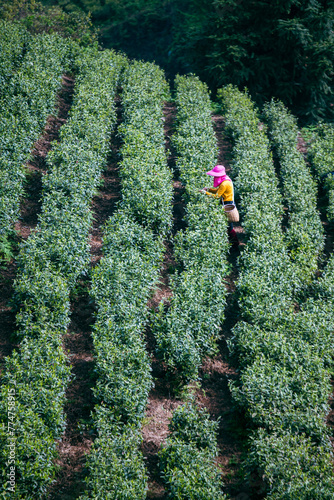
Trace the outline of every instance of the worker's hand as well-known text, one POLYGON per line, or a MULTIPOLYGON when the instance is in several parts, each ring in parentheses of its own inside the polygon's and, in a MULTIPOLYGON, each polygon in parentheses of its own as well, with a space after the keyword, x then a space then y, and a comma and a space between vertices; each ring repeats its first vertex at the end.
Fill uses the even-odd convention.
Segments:
POLYGON ((202 189, 198 190, 202 193, 206 193, 206 188, 204 188, 202 189))

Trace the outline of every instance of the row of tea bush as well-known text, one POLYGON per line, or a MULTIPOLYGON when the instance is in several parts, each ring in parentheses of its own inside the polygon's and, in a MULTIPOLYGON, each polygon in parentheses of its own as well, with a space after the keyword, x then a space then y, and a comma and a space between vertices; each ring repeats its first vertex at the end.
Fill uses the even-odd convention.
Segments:
POLYGON ((333 276, 333 258, 329 262, 323 277, 314 283, 312 295, 297 302, 300 274, 286 244, 281 226, 283 206, 267 137, 259 125, 258 113, 248 95, 229 85, 220 91, 228 131, 234 142, 234 169, 247 243, 240 259, 240 272, 236 290, 241 318, 234 328, 229 344, 231 352, 238 357, 241 371, 240 384, 230 384, 234 399, 245 411, 252 427, 249 444, 249 455, 246 463, 250 477, 254 470, 263 478, 267 488, 267 498, 305 499, 314 498, 328 499, 334 496, 331 443, 325 421, 329 408, 331 354, 333 347, 333 286, 329 283, 333 276))

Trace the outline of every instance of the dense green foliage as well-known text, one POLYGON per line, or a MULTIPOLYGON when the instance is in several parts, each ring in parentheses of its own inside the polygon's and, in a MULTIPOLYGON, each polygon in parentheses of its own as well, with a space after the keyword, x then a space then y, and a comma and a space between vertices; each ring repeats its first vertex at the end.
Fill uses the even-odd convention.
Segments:
POLYGON ((300 275, 300 281, 305 284, 313 277, 318 265, 318 261, 324 245, 324 232, 317 207, 317 198, 318 190, 315 182, 301 152, 297 150, 298 130, 296 120, 281 102, 273 101, 264 107, 264 115, 269 127, 269 136, 279 164, 279 177, 282 182, 283 199, 288 209, 288 226, 286 234, 286 240, 291 257, 295 265, 295 273, 300 275))
POLYGON ((60 439, 65 427, 64 403, 66 387, 70 376, 68 364, 62 347, 62 336, 66 333, 70 318, 70 291, 79 276, 87 271, 90 260, 88 238, 91 222, 90 203, 97 188, 108 150, 108 142, 111 130, 116 120, 114 97, 124 59, 108 51, 100 53, 94 50, 82 53, 77 60, 78 76, 70 119, 60 132, 61 140, 48 155, 48 172, 43 178, 43 198, 42 209, 36 229, 21 248, 18 261, 19 272, 14 287, 16 300, 19 310, 17 316, 18 334, 22 340, 20 349, 7 358, 1 393, 0 411, 1 417, 1 456, 2 493, 6 497, 31 499, 43 496, 54 476, 55 469, 56 441, 60 439), (16 407, 15 420, 16 454, 15 458, 16 474, 16 486, 14 495, 8 493, 7 463, 9 451, 7 444, 8 399, 7 394, 14 383, 16 407))
POLYGON ((130 66, 123 82, 122 102, 124 111, 123 115, 124 121, 119 130, 124 142, 121 152, 122 156, 120 175, 122 180, 122 198, 121 207, 139 222, 161 236, 170 231, 172 222, 172 175, 167 166, 167 159, 165 151, 162 108, 164 101, 169 99, 169 89, 162 70, 153 64, 135 61, 130 66))
POLYGON ((238 197, 243 227, 247 236, 247 244, 243 252, 241 258, 243 265, 239 276, 238 285, 242 298, 243 318, 256 318, 257 323, 272 327, 281 324, 283 317, 293 309, 292 292, 294 284, 292 267, 281 228, 281 220, 283 213, 282 197, 280 193, 271 154, 269 148, 269 141, 264 132, 259 129, 258 115, 251 100, 247 94, 240 93, 235 87, 227 86, 219 94, 223 101, 223 111, 226 116, 226 127, 234 142, 233 174, 235 178, 235 189, 238 197), (276 299, 280 296, 280 302, 276 299))
POLYGON ((307 436, 298 436, 289 433, 279 434, 274 433, 270 435, 260 429, 252 441, 252 450, 249 462, 251 466, 258 465, 270 487, 267 497, 268 500, 279 500, 283 498, 289 500, 331 500, 333 496, 333 465, 327 447, 315 446, 307 436))
POLYGON ((285 0, 277 1, 265 0, 253 2, 241 0, 157 0, 67 0, 44 0, 44 3, 61 5, 68 12, 90 12, 95 25, 101 29, 101 39, 106 46, 124 50, 129 56, 154 61, 163 66, 173 76, 178 72, 194 72, 214 90, 230 82, 242 89, 245 85, 260 106, 272 97, 280 99, 305 121, 313 121, 322 117, 333 120, 333 109, 330 105, 333 101, 334 43, 333 27, 334 17, 334 4, 325 0, 285 0))
POLYGON ((21 64, 25 49, 29 39, 30 39, 28 33, 20 23, 12 23, 1 21, 0 24, 0 44, 1 48, 0 57, 0 81, 2 93, 8 84, 13 74, 21 64))
POLYGON ((50 35, 42 34, 35 37, 29 36, 27 32, 15 24, 1 22, 0 27, 1 54, 5 59, 0 60, 0 80, 2 84, 0 99, 1 112, 0 129, 0 236, 5 239, 19 217, 20 200, 23 192, 25 173, 23 166, 28 160, 34 143, 40 135, 45 125, 48 116, 54 111, 57 93, 60 88, 62 75, 70 67, 72 58, 72 46, 57 35, 50 35))
POLYGON ((237 355, 241 368, 240 383, 231 385, 233 397, 244 409, 252 425, 250 448, 250 456, 246 463, 250 474, 256 468, 267 485, 267 498, 308 499, 330 499, 333 495, 332 449, 325 421, 329 409, 328 402, 331 387, 329 366, 332 362, 334 319, 333 256, 329 261, 322 277, 314 284, 314 295, 298 305, 300 310, 294 310, 295 292, 300 287, 300 277, 295 265, 293 255, 288 252, 280 225, 281 204, 267 137, 259 127, 257 113, 247 94, 242 94, 232 86, 221 91, 227 126, 234 139, 234 164, 244 229, 248 238, 247 244, 240 258, 240 273, 237 289, 241 318, 233 329, 233 336, 229 342, 230 351, 237 355))
POLYGON ((123 142, 121 150, 120 175, 122 182, 122 198, 118 209, 105 225, 103 241, 103 257, 93 273, 91 294, 97 304, 97 319, 94 327, 93 338, 98 378, 94 392, 97 402, 93 417, 99 434, 88 460, 89 474, 86 480, 89 489, 82 498, 104 498, 129 500, 146 498, 147 478, 142 454, 138 449, 141 441, 140 430, 147 403, 149 391, 153 385, 150 362, 143 335, 148 319, 148 300, 157 285, 164 251, 162 240, 172 225, 172 194, 171 173, 168 168, 164 145, 162 106, 165 98, 169 95, 169 89, 162 72, 155 64, 135 62, 129 64, 122 79, 123 122, 119 129, 123 142))
POLYGON ((329 105, 332 100, 333 56, 334 41, 333 34, 334 6, 325 0, 300 2, 296 0, 273 1, 267 0, 254 2, 230 0, 214 0, 204 10, 201 2, 185 2, 190 7, 195 4, 195 13, 189 16, 187 12, 179 18, 183 36, 182 43, 176 49, 180 57, 187 59, 189 51, 197 67, 192 68, 202 77, 207 72, 215 86, 222 84, 231 83, 242 87, 247 86, 258 104, 273 96, 280 99, 288 106, 298 110, 299 115, 305 119, 314 119, 320 116, 334 117, 329 105), (202 31, 192 36, 192 16, 202 31), (203 22, 203 10, 206 15, 203 22))
POLYGON ((0 12, 1 18, 7 21, 17 21, 27 29, 31 34, 45 33, 52 34, 56 33, 62 37, 75 40, 79 45, 86 46, 90 46, 97 43, 97 33, 92 24, 89 13, 85 14, 83 11, 70 12, 66 12, 58 6, 47 7, 42 3, 35 0, 13 0, 9 2, 6 0, 0 0, 0 12))
POLYGON ((218 426, 217 422, 211 421, 205 409, 198 408, 194 403, 187 403, 179 406, 174 412, 169 426, 170 434, 159 453, 162 474, 170 500, 223 500, 227 498, 222 492, 222 484, 220 474, 213 460, 217 455, 217 440, 216 435, 218 426))
POLYGON ((86 480, 89 489, 82 498, 144 499, 146 497, 147 479, 142 455, 138 449, 140 442, 140 428, 146 407, 149 392, 152 386, 151 368, 142 333, 148 318, 147 302, 153 285, 157 283, 163 248, 150 229, 144 229, 120 210, 109 220, 104 231, 104 256, 94 272, 93 277, 91 294, 97 305, 97 319, 94 326, 93 339, 98 379, 94 392, 97 402, 93 415, 98 435, 88 460, 89 474, 86 480))
POLYGON ((316 135, 315 135, 308 151, 309 157, 311 161, 315 174, 317 177, 327 196, 327 208, 326 210, 328 219, 332 224, 334 221, 334 126, 322 123, 318 126, 316 135))
POLYGON ((157 341, 158 353, 166 362, 173 373, 184 382, 197 378, 199 365, 204 356, 211 355, 215 352, 220 325, 224 317, 225 297, 224 277, 227 273, 226 255, 228 250, 227 231, 227 222, 223 211, 216 200, 211 199, 198 191, 208 183, 208 178, 205 173, 214 166, 217 149, 211 116, 210 100, 207 87, 196 77, 178 77, 176 83, 177 127, 172 139, 175 145, 177 154, 176 164, 186 191, 186 219, 188 226, 186 230, 179 231, 175 239, 175 255, 183 269, 172 277, 171 284, 173 295, 170 305, 165 313, 163 301, 155 319, 154 332, 157 341))
POLYGON ((44 5, 62 7, 64 11, 74 14, 82 13, 91 14, 91 18, 95 26, 99 29, 100 39, 104 47, 113 47, 123 51, 131 58, 150 60, 164 66, 167 60, 167 55, 172 38, 172 21, 179 12, 175 0, 47 0, 42 0, 44 5))
MULTIPOLYGON (((165 154, 162 105, 171 96, 162 71, 152 63, 132 62, 112 51, 86 50, 53 34, 30 35, 19 23, 0 22, 1 141, 0 234, 4 239, 17 217, 24 176, 23 164, 54 106, 62 72, 71 67, 78 75, 70 117, 47 159, 47 172, 43 177, 42 206, 36 229, 21 247, 18 262, 18 277, 14 284, 19 346, 5 362, 0 401, 0 457, 3 496, 28 500, 45 495, 55 472, 56 445, 65 430, 64 395, 71 375, 61 341, 70 319, 70 293, 80 276, 88 272, 90 260, 89 233, 92 221, 91 202, 97 191, 109 148, 109 135, 116 123, 115 93, 122 83, 123 123, 119 130, 123 141, 120 166, 122 200, 104 228, 103 257, 93 273, 91 296, 98 308, 93 333, 97 381, 94 393, 97 402, 93 416, 98 435, 88 459, 87 492, 80 498, 145 499, 148 486, 139 435, 153 378, 143 333, 149 321, 148 301, 157 284, 164 251, 162 242, 172 227, 172 177, 165 154), (11 388, 15 387, 16 494, 8 494, 8 414, 11 388)), ((233 177, 247 243, 241 254, 236 296, 241 314, 228 345, 240 365, 240 382, 230 385, 234 401, 244 409, 250 424, 249 455, 245 462, 250 475, 255 469, 265 480, 268 499, 329 500, 334 496, 331 443, 326 425, 334 342, 334 258, 332 254, 319 279, 314 277, 323 244, 323 232, 316 206, 317 186, 296 147, 297 122, 281 102, 272 101, 264 110, 277 163, 276 175, 269 142, 249 95, 230 85, 217 93, 226 115, 226 129, 234 144, 233 177), (282 229, 283 203, 289 208, 288 230, 282 229), (309 282, 308 294, 299 294, 309 282)), ((177 126, 173 141, 177 154, 177 168, 185 190, 187 228, 176 235, 174 245, 178 268, 171 280, 173 295, 167 307, 163 302, 153 322, 159 355, 182 383, 197 378, 202 357, 215 353, 226 300, 224 277, 228 273, 226 220, 219 203, 198 191, 209 182, 205 172, 214 166, 217 150, 211 119, 211 106, 207 85, 192 75, 176 77, 177 126)), ((236 2, 218 1, 207 4, 185 0, 177 5, 182 15, 174 23, 172 50, 180 65, 192 67, 202 64, 190 56, 196 38, 212 85, 223 80, 234 63, 229 79, 250 81, 251 92, 262 92, 253 79, 269 62, 255 38, 261 33, 274 34, 288 53, 287 38, 300 42, 290 56, 299 59, 293 70, 298 91, 291 87, 290 63, 280 59, 281 75, 274 64, 263 84, 277 88, 285 100, 299 107, 299 85, 303 86, 311 116, 321 115, 330 100, 331 59, 330 13, 324 18, 327 3, 270 3, 272 18, 278 21, 277 30, 270 30, 271 22, 256 23, 257 35, 251 40, 247 26, 269 3, 252 4, 236 18, 236 2), (232 27, 242 26, 246 35, 233 46, 221 65, 215 66, 231 40, 232 27), (226 34, 212 35, 213 43, 200 45, 213 21, 212 12, 219 13, 215 26, 226 26, 226 34), (249 50, 254 50, 254 69, 245 71, 249 50), (196 21, 196 27, 182 38, 182 31, 196 21), (298 66, 311 67, 307 76, 298 66)), ((159 455, 169 498, 223 499, 221 480, 215 464, 217 425, 209 420, 207 413, 188 403, 175 411, 170 426, 171 434, 159 455)), ((333 127, 321 125, 311 147, 312 168, 328 194, 328 219, 333 221, 333 127)), ((43 30, 48 23, 40 6, 29 14, 26 3, 15 2, 6 15, 22 18, 31 32, 43 30)), ((143 33, 155 17, 156 0, 145 3, 139 1, 116 6, 121 17, 134 4, 148 20, 143 33)), ((163 3, 163 9, 175 11, 174 1, 163 3)), ((116 3, 100 3, 106 11, 116 3)), ((49 31, 61 31, 54 22, 49 31)))
POLYGON ((98 427, 99 436, 95 441, 88 459, 90 474, 86 480, 90 491, 81 496, 79 500, 86 500, 90 499, 99 500, 145 500, 147 489, 147 476, 142 454, 139 449, 142 439, 137 425, 129 424, 124 425, 123 423, 114 420, 111 412, 106 410, 104 415, 101 411, 96 422, 98 427))

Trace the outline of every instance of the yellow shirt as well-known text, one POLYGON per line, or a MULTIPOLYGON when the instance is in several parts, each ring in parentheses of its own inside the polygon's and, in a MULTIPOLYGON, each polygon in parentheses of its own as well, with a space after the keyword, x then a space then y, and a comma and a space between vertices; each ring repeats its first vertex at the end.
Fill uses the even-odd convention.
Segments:
POLYGON ((231 181, 225 180, 219 186, 215 188, 211 188, 206 191, 206 194, 213 197, 218 198, 223 197, 223 201, 233 201, 233 186, 231 181))

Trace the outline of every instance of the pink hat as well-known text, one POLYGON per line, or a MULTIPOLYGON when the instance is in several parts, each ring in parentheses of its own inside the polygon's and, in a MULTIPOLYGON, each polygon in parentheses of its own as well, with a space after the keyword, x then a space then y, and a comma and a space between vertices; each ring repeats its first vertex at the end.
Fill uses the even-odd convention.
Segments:
POLYGON ((225 175, 226 174, 225 169, 226 168, 222 165, 216 165, 213 169, 205 173, 208 175, 210 175, 216 177, 220 177, 225 175))

